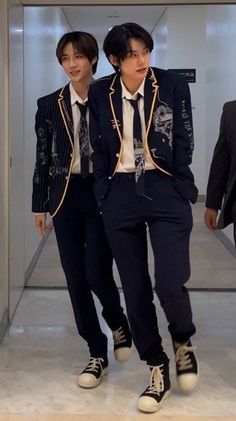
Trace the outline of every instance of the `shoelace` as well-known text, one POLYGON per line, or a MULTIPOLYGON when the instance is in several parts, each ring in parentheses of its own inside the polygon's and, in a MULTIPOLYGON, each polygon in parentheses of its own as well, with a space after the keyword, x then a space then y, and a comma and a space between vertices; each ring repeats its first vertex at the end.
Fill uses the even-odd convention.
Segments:
POLYGON ((114 343, 117 345, 125 342, 126 340, 124 332, 122 327, 121 327, 117 330, 112 332, 113 336, 114 343))
POLYGON ((150 384, 147 390, 146 389, 146 393, 155 394, 161 395, 159 394, 164 391, 164 387, 163 372, 162 373, 163 368, 163 364, 161 365, 152 367, 150 382, 150 384))
POLYGON ((95 358, 91 357, 87 367, 86 367, 85 371, 93 371, 98 372, 99 370, 103 370, 102 362, 104 362, 104 359, 102 358, 95 358))
POLYGON ((178 364, 178 368, 180 371, 188 369, 191 369, 193 366, 189 353, 194 351, 197 348, 195 347, 186 345, 188 344, 183 344, 178 346, 176 351, 175 353, 176 363, 178 364))

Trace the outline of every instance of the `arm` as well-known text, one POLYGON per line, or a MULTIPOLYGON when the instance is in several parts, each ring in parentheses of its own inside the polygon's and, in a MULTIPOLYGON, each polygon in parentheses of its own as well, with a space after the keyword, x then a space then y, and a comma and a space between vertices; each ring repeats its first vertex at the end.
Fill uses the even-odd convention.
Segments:
POLYGON ((36 214, 35 217, 35 225, 38 232, 41 237, 43 237, 46 233, 47 230, 51 230, 53 228, 53 224, 51 223, 47 224, 46 221, 47 217, 46 213, 42 213, 40 214, 36 214))
POLYGON ((32 210, 32 212, 37 213, 44 213, 48 212, 49 208, 48 202, 49 186, 49 170, 51 155, 52 134, 50 132, 48 128, 48 122, 45 103, 43 104, 41 100, 38 100, 38 109, 36 114, 35 123, 35 130, 37 138, 36 153, 36 160, 33 178, 32 210))
POLYGON ((211 164, 207 187, 206 204, 206 208, 217 210, 221 208, 223 198, 225 191, 230 168, 230 154, 228 150, 227 141, 225 119, 225 105, 223 111, 221 118, 219 135, 218 140, 215 147, 211 164))
POLYGON ((213 209, 207 208, 204 215, 204 220, 206 225, 209 230, 214 231, 217 229, 217 219, 218 211, 215 209, 213 209))
MULTIPOLYGON (((102 142, 102 138, 100 126, 99 115, 99 108, 102 105, 98 103, 98 94, 95 89, 95 85, 91 85, 88 95, 89 107, 89 125, 90 141, 93 151, 91 158, 93 165, 93 169, 95 180, 95 184, 94 188, 96 197, 99 204, 107 195, 109 190, 109 183, 108 178, 109 174, 105 158, 105 153, 104 148, 102 142)), ((103 117, 106 118, 106 116, 103 117)))
POLYGON ((198 191, 194 183, 194 178, 189 166, 192 162, 192 155, 194 147, 191 100, 189 88, 188 84, 185 78, 181 76, 179 76, 176 84, 175 91, 173 113, 173 157, 174 173, 176 184, 176 188, 180 190, 182 195, 184 196, 193 203, 196 201, 198 191))

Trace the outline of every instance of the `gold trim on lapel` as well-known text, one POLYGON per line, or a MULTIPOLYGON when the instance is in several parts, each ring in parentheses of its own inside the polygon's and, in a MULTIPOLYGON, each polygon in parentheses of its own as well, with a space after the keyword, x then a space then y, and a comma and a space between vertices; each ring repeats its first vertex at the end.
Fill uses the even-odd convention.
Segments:
MULTIPOLYGON (((121 117, 121 121, 118 119, 117 118, 113 102, 112 94, 113 96, 115 92, 116 92, 114 87, 113 86, 118 80, 116 79, 120 76, 117 74, 116 74, 113 79, 112 84, 111 82, 109 97, 110 105, 113 117, 114 124, 118 134, 121 146, 120 149, 119 153, 119 157, 117 163, 113 172, 112 176, 115 174, 118 167, 120 163, 123 151, 123 134, 121 133, 122 127, 122 114, 121 117), (120 129, 121 126, 121 131, 120 129)), ((121 105, 121 113, 122 111, 122 102, 121 105)))
MULTIPOLYGON (((167 175, 172 176, 172 174, 162 168, 153 160, 148 144, 148 135, 150 130, 153 114, 154 107, 156 102, 157 95, 159 90, 158 82, 155 76, 154 72, 152 68, 150 68, 150 75, 147 75, 147 78, 145 82, 144 97, 145 119, 146 128, 145 132, 144 145, 145 150, 154 166, 161 171, 167 175)), ((122 102, 120 103, 120 98, 117 98, 117 102, 121 108, 121 117, 117 119, 117 114, 115 110, 116 106, 113 100, 113 95, 117 93, 114 85, 118 83, 119 74, 116 74, 114 77, 110 86, 110 90, 109 97, 110 105, 113 117, 114 125, 117 131, 118 137, 119 135, 120 145, 119 157, 113 172, 112 176, 115 174, 121 161, 124 145, 123 147, 123 143, 122 108, 122 102)))
POLYGON ((152 86, 151 96, 152 94, 151 102, 151 106, 149 101, 148 101, 150 93, 151 92, 146 92, 146 89, 144 89, 144 98, 145 116, 146 128, 144 142, 144 147, 147 154, 153 165, 161 171, 170 176, 172 176, 173 175, 156 164, 151 155, 151 154, 148 143, 148 135, 149 133, 152 120, 154 108, 158 92, 159 92, 159 87, 158 82, 155 76, 154 72, 152 68, 150 68, 151 75, 146 79, 145 85, 149 84, 146 86, 150 88, 150 82, 152 86), (147 107, 150 107, 149 115, 147 115, 147 107), (148 81, 150 80, 151 82, 148 81))
POLYGON ((74 136, 73 131, 73 122, 70 117, 66 106, 64 97, 63 93, 66 87, 64 87, 59 94, 58 103, 61 115, 71 144, 72 148, 74 148, 74 143, 72 139, 72 136, 74 136))
POLYGON ((74 143, 72 139, 72 134, 74 137, 73 130, 73 122, 70 117, 65 103, 63 92, 66 87, 63 87, 59 94, 58 103, 58 104, 65 128, 69 138, 71 144, 72 150, 72 152, 70 156, 71 160, 70 162, 69 171, 66 177, 66 184, 60 201, 55 211, 51 216, 54 217, 60 208, 64 200, 67 190, 71 172, 74 160, 74 143))

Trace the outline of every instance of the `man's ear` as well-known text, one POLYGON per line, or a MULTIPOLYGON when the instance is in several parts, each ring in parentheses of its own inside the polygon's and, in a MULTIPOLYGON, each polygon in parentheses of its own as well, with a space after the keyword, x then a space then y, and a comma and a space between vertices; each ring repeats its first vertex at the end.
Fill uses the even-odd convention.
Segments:
POLYGON ((108 60, 109 58, 110 63, 115 66, 119 66, 119 63, 117 57, 113 55, 109 55, 108 60))
POLYGON ((92 65, 94 65, 97 61, 97 57, 94 57, 92 60, 92 65))

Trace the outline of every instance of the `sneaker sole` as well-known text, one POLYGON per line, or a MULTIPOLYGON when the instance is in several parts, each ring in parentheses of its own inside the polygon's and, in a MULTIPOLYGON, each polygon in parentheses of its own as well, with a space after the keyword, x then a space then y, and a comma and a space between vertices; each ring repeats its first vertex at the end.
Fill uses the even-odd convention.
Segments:
POLYGON ((85 382, 83 382, 83 378, 79 376, 78 381, 78 386, 87 389, 91 389, 97 387, 102 381, 104 376, 108 374, 108 368, 106 367, 103 371, 100 378, 98 379, 95 378, 94 384, 92 385, 90 385, 85 382))
MULTIPOLYGON (((140 401, 138 401, 138 410, 142 412, 149 413, 153 413, 158 411, 162 406, 163 401, 167 399, 170 395, 171 394, 171 390, 168 390, 163 397, 162 401, 158 405, 158 403, 151 408, 144 408, 144 407, 140 401)), ((153 400, 155 400, 154 397, 153 400)))

